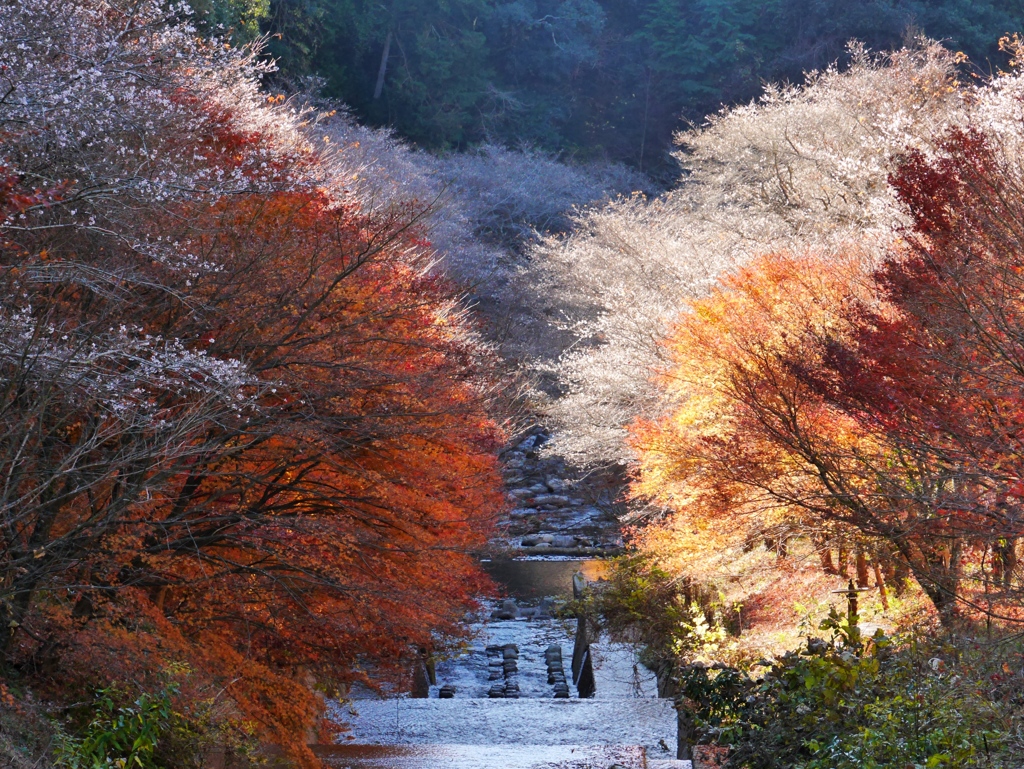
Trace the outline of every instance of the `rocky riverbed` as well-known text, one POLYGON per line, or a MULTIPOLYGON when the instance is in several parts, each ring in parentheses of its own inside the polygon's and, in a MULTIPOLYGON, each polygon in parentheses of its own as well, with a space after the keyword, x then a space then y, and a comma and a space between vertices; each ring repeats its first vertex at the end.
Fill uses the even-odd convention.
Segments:
POLYGON ((591 646, 596 692, 592 698, 580 698, 569 671, 575 623, 557 620, 530 602, 506 599, 493 605, 489 618, 474 625, 474 636, 461 653, 438 663, 428 698, 397 697, 379 698, 368 694, 333 706, 331 716, 351 729, 342 745, 328 756, 330 765, 358 769, 422 769, 440 767, 455 769, 582 769, 686 767, 688 762, 674 762, 675 716, 671 701, 657 698, 655 677, 640 664, 632 647, 603 640, 591 646))
POLYGON ((471 639, 457 654, 435 662, 436 681, 416 697, 405 695, 382 698, 366 693, 332 705, 331 717, 349 730, 340 744, 323 753, 328 765, 356 769, 494 769, 646 769, 690 766, 674 760, 676 719, 671 701, 657 698, 655 676, 640 664, 633 648, 604 639, 590 639, 586 649, 589 684, 574 680, 572 666, 576 621, 559 619, 558 606, 571 597, 574 572, 594 581, 606 572, 604 559, 622 551, 615 480, 576 477, 560 458, 542 453, 549 433, 536 427, 503 453, 504 473, 510 508, 484 565, 507 595, 487 606, 472 625, 471 639))
POLYGON ((618 524, 617 490, 595 481, 595 477, 577 478, 560 457, 543 455, 542 449, 550 436, 544 428, 536 427, 503 454, 505 484, 511 508, 503 525, 503 535, 494 542, 495 550, 508 550, 510 555, 579 557, 606 557, 620 553, 622 546, 618 524))

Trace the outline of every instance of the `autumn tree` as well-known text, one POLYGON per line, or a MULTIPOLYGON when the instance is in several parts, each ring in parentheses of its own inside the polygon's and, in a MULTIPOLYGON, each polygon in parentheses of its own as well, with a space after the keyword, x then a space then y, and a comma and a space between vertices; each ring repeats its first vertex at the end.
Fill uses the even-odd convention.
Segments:
POLYGON ((337 180, 353 177, 341 158, 316 149, 297 116, 259 93, 254 53, 201 42, 176 9, 157 3, 37 2, 0 7, 8 98, 3 104, 5 178, 1 290, 5 297, 0 364, 4 367, 0 586, 6 671, 49 670, 50 686, 69 692, 118 678, 150 681, 167 662, 190 662, 203 686, 221 688, 234 704, 225 713, 255 723, 264 738, 284 745, 302 762, 313 762, 303 740, 322 708, 309 686, 364 679, 372 666, 399 667, 421 648, 455 634, 482 581, 472 559, 502 503, 494 455, 499 433, 488 414, 492 391, 488 357, 468 326, 452 289, 431 268, 435 257, 419 234, 416 207, 367 208, 337 180))
POLYGON ((680 134, 677 158, 683 171, 677 188, 654 200, 636 196, 581 212, 569 237, 551 237, 533 249, 530 271, 551 316, 572 338, 553 370, 565 395, 551 404, 549 413, 558 430, 551 445, 582 465, 629 464, 633 458, 625 441, 627 425, 637 417, 654 417, 662 406, 645 373, 664 364, 659 343, 685 303, 707 294, 721 275, 769 251, 829 248, 867 233, 875 248, 882 250, 901 215, 886 184, 890 157, 910 146, 927 148, 937 127, 963 120, 963 97, 950 52, 928 42, 881 58, 856 47, 850 69, 819 72, 802 87, 770 87, 760 101, 718 113, 701 129, 680 134))
POLYGON ((673 367, 663 381, 677 406, 668 418, 636 427, 635 439, 642 456, 637 490, 678 511, 683 525, 713 535, 736 530, 740 539, 781 527, 821 541, 823 528, 836 526, 865 538, 883 559, 910 569, 945 621, 954 619, 962 602, 977 606, 975 579, 989 554, 1000 587, 1012 588, 1020 526, 1020 328, 1021 176, 1014 152, 979 131, 950 131, 931 157, 914 150, 899 158, 891 181, 911 221, 880 262, 855 257, 857 249, 847 246, 841 254, 766 257, 739 273, 682 319, 672 336, 673 367))
POLYGON ((902 157, 891 181, 913 220, 897 247, 874 274, 882 306, 857 305, 848 311, 858 330, 851 343, 833 345, 828 358, 828 376, 817 379, 828 399, 858 420, 912 450, 936 475, 935 517, 941 517, 949 533, 948 558, 954 563, 967 542, 982 542, 990 552, 1001 583, 1008 587, 1016 564, 1015 544, 1021 533, 1020 507, 1021 477, 1019 434, 1021 411, 1020 268, 1024 190, 1015 153, 977 130, 956 130, 944 139, 935 158, 914 151, 902 157))

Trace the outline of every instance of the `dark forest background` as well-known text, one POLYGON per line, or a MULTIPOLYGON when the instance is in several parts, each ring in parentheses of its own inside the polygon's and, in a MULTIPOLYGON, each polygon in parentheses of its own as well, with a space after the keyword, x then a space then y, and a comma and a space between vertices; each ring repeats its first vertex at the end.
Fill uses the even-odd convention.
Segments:
POLYGON ((1024 3, 1017 0, 455 0, 199 0, 200 23, 242 41, 261 33, 270 35, 269 52, 278 61, 280 82, 295 84, 312 75, 323 79, 322 95, 345 101, 363 122, 394 127, 406 139, 430 149, 458 149, 487 140, 515 147, 524 144, 583 157, 621 161, 650 172, 666 166, 673 132, 726 105, 756 97, 764 81, 800 81, 804 72, 843 62, 848 41, 855 38, 874 50, 892 49, 919 33, 943 41, 952 49, 966 53, 976 70, 989 74, 1006 61, 997 48, 1001 36, 1024 28, 1024 3))

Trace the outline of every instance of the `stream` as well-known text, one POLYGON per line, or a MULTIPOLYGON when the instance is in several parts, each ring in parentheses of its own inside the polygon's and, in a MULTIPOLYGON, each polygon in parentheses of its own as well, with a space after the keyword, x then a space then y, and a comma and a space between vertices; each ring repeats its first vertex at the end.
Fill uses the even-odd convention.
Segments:
POLYGON ((496 613, 515 601, 516 617, 484 618, 473 624, 474 636, 459 655, 437 662, 435 685, 430 686, 428 698, 366 696, 331 705, 331 717, 351 729, 344 744, 319 748, 326 765, 338 769, 580 769, 647 769, 689 766, 674 759, 676 723, 671 700, 657 699, 655 676, 640 664, 633 647, 600 639, 590 645, 596 692, 592 698, 580 698, 570 670, 576 623, 537 613, 553 599, 571 599, 572 575, 578 571, 596 580, 606 572, 606 563, 596 560, 505 560, 483 564, 496 582, 505 587, 506 597, 491 604, 496 613), (568 692, 559 699, 551 674, 552 649, 558 647, 568 692), (515 665, 496 663, 498 651, 514 649, 515 665), (497 680, 507 687, 513 681, 514 693, 493 695, 497 680))
POLYGON ((676 717, 671 700, 657 698, 656 677, 639 662, 635 648, 603 638, 590 639, 588 668, 593 672, 593 690, 572 666, 577 620, 557 618, 557 605, 573 598, 573 574, 580 573, 591 583, 609 574, 608 560, 590 555, 613 555, 622 548, 615 513, 580 483, 562 477, 560 460, 542 457, 536 449, 546 437, 537 431, 505 453, 505 477, 511 509, 493 550, 504 557, 482 558, 482 565, 503 593, 470 623, 471 637, 453 656, 436 661, 436 680, 428 686, 423 675, 419 698, 406 695, 386 697, 354 692, 348 700, 329 703, 329 717, 347 730, 338 745, 316 747, 326 766, 336 769, 667 769, 691 769, 689 761, 675 761, 676 717))

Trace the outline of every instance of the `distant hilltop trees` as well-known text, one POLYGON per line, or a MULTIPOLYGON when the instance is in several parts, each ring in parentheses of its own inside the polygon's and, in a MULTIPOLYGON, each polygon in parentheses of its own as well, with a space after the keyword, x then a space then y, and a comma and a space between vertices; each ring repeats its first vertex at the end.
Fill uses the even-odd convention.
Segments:
POLYGON ((278 77, 295 82, 313 75, 322 79, 323 93, 351 105, 362 120, 395 127, 403 137, 432 148, 457 148, 487 140, 513 146, 523 143, 626 162, 646 170, 674 167, 668 156, 672 133, 690 121, 698 124, 722 105, 741 103, 759 95, 763 82, 800 82, 806 72, 849 61, 846 44, 855 38, 874 51, 894 50, 919 33, 943 41, 951 50, 964 52, 980 73, 991 74, 1006 60, 996 48, 999 37, 1024 28, 1024 8, 1018 3, 957 0, 870 0, 858 3, 824 0, 459 0, 441 3, 430 0, 393 0, 384 3, 334 0, 196 0, 197 19, 209 29, 244 41, 261 32, 272 36, 269 49, 280 65, 278 77))

